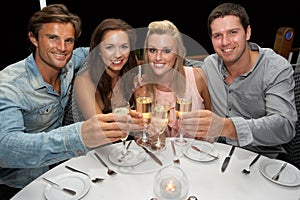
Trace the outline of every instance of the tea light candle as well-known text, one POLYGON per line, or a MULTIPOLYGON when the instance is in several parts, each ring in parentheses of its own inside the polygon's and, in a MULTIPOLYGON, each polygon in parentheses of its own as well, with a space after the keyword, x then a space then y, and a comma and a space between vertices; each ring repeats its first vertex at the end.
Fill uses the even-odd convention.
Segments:
POLYGON ((162 196, 167 198, 170 199, 178 199, 180 197, 181 193, 181 183, 177 178, 173 177, 170 177, 162 179, 160 184, 161 192, 162 196))

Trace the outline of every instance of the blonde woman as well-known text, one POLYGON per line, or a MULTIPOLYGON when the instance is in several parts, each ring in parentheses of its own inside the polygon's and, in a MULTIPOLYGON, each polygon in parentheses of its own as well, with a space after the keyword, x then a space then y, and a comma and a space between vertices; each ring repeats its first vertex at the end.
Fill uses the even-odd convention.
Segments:
POLYGON ((150 66, 148 72, 153 74, 147 76, 152 80, 148 80, 156 100, 162 98, 167 99, 171 102, 170 119, 168 126, 169 130, 168 135, 173 136, 177 135, 178 126, 176 122, 175 108, 176 102, 176 95, 180 93, 184 92, 192 96, 192 110, 206 109, 211 110, 211 104, 210 97, 203 71, 200 68, 183 66, 186 54, 186 51, 181 34, 175 25, 170 20, 164 20, 160 21, 151 22, 148 26, 148 30, 145 41, 144 56, 144 62, 150 66))

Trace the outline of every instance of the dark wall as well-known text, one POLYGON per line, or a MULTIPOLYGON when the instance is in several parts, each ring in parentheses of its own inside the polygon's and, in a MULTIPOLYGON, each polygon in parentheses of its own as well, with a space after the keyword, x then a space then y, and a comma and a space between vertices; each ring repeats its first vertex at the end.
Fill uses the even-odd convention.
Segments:
MULTIPOLYGON (((98 24, 102 20, 109 17, 122 18, 134 27, 137 28, 147 27, 148 23, 155 20, 159 20, 168 19, 174 23, 182 33, 192 38, 205 48, 208 53, 212 53, 213 51, 207 31, 207 17, 212 9, 219 4, 227 1, 215 0, 204 0, 196 2, 189 0, 183 1, 179 4, 171 3, 175 1, 165 3, 162 1, 141 1, 140 6, 138 2, 126 1, 121 2, 111 1, 107 1, 104 6, 103 1, 91 0, 48 0, 46 4, 59 3, 63 3, 68 7, 70 11, 78 14, 83 19, 83 33, 77 42, 75 46, 89 46, 90 35, 92 31, 98 24)), ((251 41, 258 43, 260 46, 273 48, 274 41, 277 29, 282 26, 289 26, 294 28, 296 32, 294 42, 294 47, 300 47, 300 11, 295 2, 272 3, 255 0, 241 0, 231 2, 237 2, 245 7, 249 15, 252 29, 252 34, 251 41)), ((1 64, 0 69, 29 55, 27 39, 27 22, 30 16, 36 11, 40 9, 39 0, 27 0, 22 2, 28 4, 20 6, 15 2, 22 3, 19 1, 8 1, 6 7, 2 6, 1 19, 1 33, 2 39, 1 64)))

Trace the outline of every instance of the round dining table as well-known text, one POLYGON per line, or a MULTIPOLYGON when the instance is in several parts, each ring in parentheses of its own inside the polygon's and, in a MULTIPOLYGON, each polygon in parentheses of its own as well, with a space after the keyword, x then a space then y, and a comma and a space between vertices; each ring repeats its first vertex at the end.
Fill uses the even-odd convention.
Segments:
POLYGON ((122 147, 122 143, 116 143, 100 147, 92 150, 86 155, 73 158, 61 163, 33 181, 25 187, 12 198, 12 200, 31 200, 54 199, 61 200, 65 199, 102 200, 150 200, 155 198, 159 200, 158 195, 154 192, 155 178, 158 172, 164 168, 176 166, 180 168, 185 174, 188 181, 183 187, 187 188, 187 193, 182 200, 186 200, 189 196, 194 196, 199 200, 254 200, 258 199, 269 200, 300 200, 300 171, 295 167, 289 163, 282 171, 279 180, 275 181, 270 177, 276 174, 284 162, 280 160, 272 159, 261 155, 258 160, 250 168, 251 172, 247 175, 241 171, 245 168, 248 168, 251 161, 255 158, 257 154, 239 147, 236 147, 225 171, 221 171, 222 163, 229 154, 231 146, 223 143, 210 143, 198 140, 189 140, 189 144, 185 145, 175 145, 176 157, 174 154, 171 142, 175 138, 166 138, 166 150, 159 152, 153 152, 162 162, 161 166, 139 146, 134 141, 129 148, 137 150, 142 154, 143 161, 133 166, 119 166, 111 161, 109 154, 116 149, 122 147), (77 190, 77 196, 66 194, 54 187, 43 179, 43 177, 50 179, 64 186, 77 190), (87 175, 77 173, 69 170, 64 166, 70 166, 74 168, 85 172, 92 177, 101 177, 105 180, 96 183, 92 182, 87 175), (118 173, 114 175, 109 175, 105 166, 95 157, 95 153, 112 169, 118 173), (218 157, 215 158, 205 153, 198 152, 191 147, 196 146, 218 157), (180 163, 172 162, 179 156, 180 163))

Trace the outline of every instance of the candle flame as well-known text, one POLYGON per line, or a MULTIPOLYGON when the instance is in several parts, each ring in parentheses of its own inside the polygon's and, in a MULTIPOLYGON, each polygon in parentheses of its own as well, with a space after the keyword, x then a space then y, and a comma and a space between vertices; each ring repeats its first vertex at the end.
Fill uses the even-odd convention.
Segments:
POLYGON ((172 182, 174 181, 169 181, 165 186, 165 190, 168 192, 172 192, 176 191, 176 185, 172 182))

